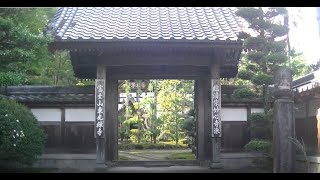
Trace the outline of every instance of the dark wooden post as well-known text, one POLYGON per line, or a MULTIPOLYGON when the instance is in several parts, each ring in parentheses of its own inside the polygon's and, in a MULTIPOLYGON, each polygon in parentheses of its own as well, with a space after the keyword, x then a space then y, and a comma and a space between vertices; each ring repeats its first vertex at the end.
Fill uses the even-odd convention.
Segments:
POLYGON ((274 77, 274 82, 275 86, 274 95, 275 99, 274 104, 274 113, 273 136, 273 172, 278 173, 287 173, 294 172, 295 162, 295 148, 291 138, 295 138, 295 130, 294 107, 292 87, 292 75, 290 69, 286 68, 281 68, 275 72, 274 77))
POLYGON ((211 125, 212 131, 211 129, 212 145, 212 157, 210 165, 210 168, 222 168, 221 162, 220 161, 221 141, 222 132, 221 125, 221 94, 220 73, 220 64, 218 63, 214 63, 210 65, 211 81, 211 113, 212 111, 211 125))
POLYGON ((204 108, 205 118, 204 122, 205 124, 204 128, 205 128, 204 132, 205 136, 204 143, 205 141, 205 158, 208 164, 210 162, 212 158, 212 133, 211 122, 212 118, 211 103, 211 80, 210 76, 207 76, 205 81, 204 88, 205 92, 204 103, 204 108))
POLYGON ((247 112, 247 118, 246 125, 247 129, 246 127, 246 133, 247 131, 246 136, 245 143, 248 143, 249 142, 251 138, 251 134, 250 130, 251 122, 249 119, 249 117, 251 114, 251 109, 252 107, 248 105, 246 106, 247 112))
POLYGON ((205 136, 204 132, 205 128, 205 115, 204 108, 205 110, 204 104, 205 92, 204 88, 205 82, 205 78, 201 77, 203 78, 198 79, 195 84, 196 84, 195 88, 196 90, 195 95, 196 93, 196 117, 197 123, 196 128, 196 133, 197 133, 196 137, 197 151, 196 149, 197 154, 197 158, 200 162, 201 167, 202 166, 204 165, 205 157, 205 136))
MULTIPOLYGON (((316 116, 317 126, 317 154, 319 152, 320 148, 320 116, 319 118, 320 113, 319 115, 320 111, 318 108, 316 116)), ((307 120, 306 122, 308 122, 307 120)))
POLYGON ((105 91, 106 67, 99 65, 97 67, 97 78, 95 84, 95 125, 95 130, 94 135, 96 139, 96 163, 99 164, 104 164, 105 162, 105 101, 105 91))
POLYGON ((62 105, 60 107, 61 112, 61 116, 60 129, 60 135, 62 148, 64 151, 65 147, 65 107, 66 106, 62 105))
POLYGON ((195 120, 194 121, 195 125, 194 130, 194 138, 192 139, 193 145, 193 152, 195 155, 197 159, 198 160, 199 160, 197 150, 198 137, 197 139, 198 133, 198 123, 197 125, 198 119, 198 92, 197 87, 198 87, 197 83, 198 85, 198 80, 195 80, 194 85, 194 116, 195 120))
POLYGON ((118 115, 117 117, 118 111, 118 80, 114 79, 113 80, 110 76, 106 78, 106 109, 106 116, 105 125, 106 141, 105 160, 107 165, 111 165, 112 161, 116 161, 118 158, 118 115))

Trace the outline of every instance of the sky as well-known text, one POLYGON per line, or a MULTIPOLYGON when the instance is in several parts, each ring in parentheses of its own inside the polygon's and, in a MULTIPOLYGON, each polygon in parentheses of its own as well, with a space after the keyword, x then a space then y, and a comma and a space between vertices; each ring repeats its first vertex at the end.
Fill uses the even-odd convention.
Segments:
MULTIPOLYGON (((290 24, 290 29, 289 33, 290 43, 293 48, 297 51, 303 53, 306 59, 306 64, 310 64, 314 63, 320 59, 320 37, 319 28, 317 22, 316 8, 314 7, 302 7, 301 10, 301 18, 296 18, 298 23, 298 24, 297 28, 290 24)), ((298 7, 288 7, 289 17, 294 16, 295 18, 298 11, 298 7)))

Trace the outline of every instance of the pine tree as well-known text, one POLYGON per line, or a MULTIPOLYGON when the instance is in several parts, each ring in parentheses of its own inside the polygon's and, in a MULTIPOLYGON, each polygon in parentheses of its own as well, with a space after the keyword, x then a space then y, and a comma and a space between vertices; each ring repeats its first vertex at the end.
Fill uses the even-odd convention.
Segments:
POLYGON ((243 47, 246 52, 244 58, 245 68, 239 70, 238 77, 245 80, 250 80, 256 87, 260 87, 261 94, 264 101, 265 113, 269 110, 268 95, 268 85, 272 84, 273 78, 273 72, 278 68, 282 66, 286 66, 287 60, 288 58, 286 52, 286 39, 284 38, 287 34, 289 30, 287 26, 282 25, 281 21, 287 14, 287 10, 284 8, 268 8, 264 9, 260 8, 240 8, 236 13, 236 15, 241 17, 248 22, 250 31, 256 33, 251 33, 243 32, 239 33, 238 38, 243 40, 243 47))

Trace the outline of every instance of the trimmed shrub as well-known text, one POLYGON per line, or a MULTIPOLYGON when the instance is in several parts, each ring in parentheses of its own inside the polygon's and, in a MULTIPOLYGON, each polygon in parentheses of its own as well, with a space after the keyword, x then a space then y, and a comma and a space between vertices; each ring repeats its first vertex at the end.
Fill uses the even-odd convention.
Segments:
POLYGON ((234 91, 232 95, 233 97, 238 98, 251 98, 255 97, 255 95, 252 90, 248 89, 250 88, 242 87, 244 88, 239 88, 235 90, 234 91))
POLYGON ((245 146, 245 150, 248 151, 255 152, 259 152, 269 154, 271 151, 272 147, 272 143, 270 141, 254 139, 252 140, 248 143, 245 146))
POLYGON ((37 159, 37 156, 41 155, 43 151, 46 138, 46 136, 38 123, 36 118, 33 115, 30 110, 23 105, 17 103, 4 97, 0 97, 0 159, 13 164, 30 165, 37 159))
POLYGON ((252 113, 249 117, 249 119, 251 122, 266 121, 266 115, 263 113, 252 113))
POLYGON ((245 80, 251 80, 252 76, 254 75, 251 71, 245 70, 240 70, 237 75, 238 77, 239 78, 245 80))
POLYGON ((267 118, 270 116, 268 116, 263 113, 253 113, 249 116, 250 126, 251 138, 256 139, 271 139, 272 137, 272 124, 270 119, 267 118))
POLYGON ((256 74, 258 75, 254 75, 252 78, 252 82, 257 85, 267 85, 272 84, 273 76, 268 74, 256 74))
POLYGON ((259 152, 264 154, 265 155, 264 157, 260 157, 254 158, 253 163, 256 167, 264 168, 265 169, 272 170, 273 165, 272 148, 272 142, 270 141, 264 140, 254 139, 245 145, 245 150, 251 152, 259 152))

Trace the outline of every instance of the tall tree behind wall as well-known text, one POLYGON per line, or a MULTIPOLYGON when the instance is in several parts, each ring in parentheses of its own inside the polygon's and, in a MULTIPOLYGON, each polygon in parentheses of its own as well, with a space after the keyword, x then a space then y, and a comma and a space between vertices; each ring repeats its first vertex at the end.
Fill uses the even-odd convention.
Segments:
POLYGON ((245 70, 239 70, 239 77, 243 79, 250 80, 255 85, 261 88, 261 94, 264 100, 265 113, 269 110, 267 86, 272 84, 273 72, 278 68, 287 64, 288 58, 286 54, 286 39, 284 39, 288 32, 288 27, 281 24, 281 19, 287 14, 287 10, 284 8, 265 8, 267 9, 259 8, 241 8, 235 13, 244 19, 248 22, 250 30, 256 32, 256 37, 246 32, 240 33, 238 37, 243 40, 243 48, 248 51, 244 57, 247 62, 245 70))
POLYGON ((18 20, 25 14, 26 15, 30 13, 30 10, 26 9, 4 8, 0 10, 0 70, 3 74, 1 79, 4 80, 5 78, 8 82, 4 83, 2 80, 1 85, 16 85, 26 83, 26 75, 33 73, 32 72, 32 68, 28 67, 28 65, 30 66, 31 62, 35 60, 39 54, 41 48, 46 46, 50 39, 38 35, 35 30, 32 30, 27 27, 27 22, 18 20), (18 74, 22 77, 20 82, 11 81, 13 76, 9 76, 9 74, 13 75, 14 74, 18 75, 18 74))
POLYGON ((22 77, 20 83, 8 83, 9 85, 28 84, 62 85, 75 84, 76 82, 76 78, 74 78, 73 71, 68 53, 64 52, 57 52, 54 54, 49 54, 47 47, 52 38, 48 36, 44 36, 42 31, 49 19, 53 18, 54 13, 57 11, 57 8, 1 8, 0 13, 0 72, 8 72, 17 74, 22 77))

